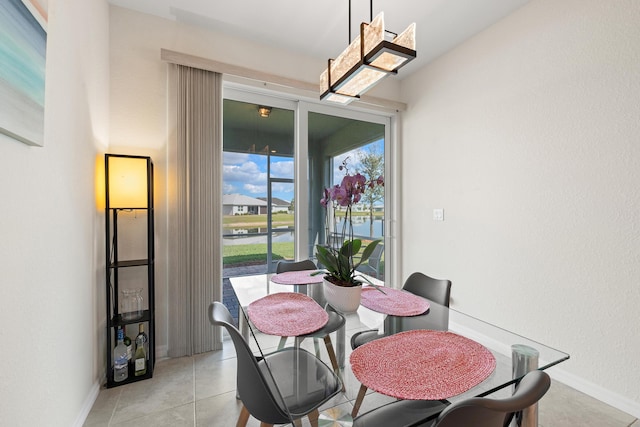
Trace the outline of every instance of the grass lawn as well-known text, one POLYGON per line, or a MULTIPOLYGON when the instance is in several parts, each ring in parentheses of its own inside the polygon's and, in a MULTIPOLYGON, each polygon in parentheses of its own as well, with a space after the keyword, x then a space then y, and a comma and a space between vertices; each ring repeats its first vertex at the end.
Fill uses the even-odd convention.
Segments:
MULTIPOLYGON (((261 215, 225 215, 223 218, 223 226, 227 228, 250 228, 255 227, 266 228, 267 224, 267 214, 261 215)), ((277 213, 272 216, 273 225, 289 225, 293 226, 294 222, 294 218, 293 214, 277 213)))
MULTIPOLYGON (((223 265, 227 266, 247 264, 266 263, 267 259, 266 248, 266 244, 247 244, 245 245, 232 245, 224 246, 223 253, 223 265)), ((294 242, 277 242, 272 244, 272 260, 290 259, 294 258, 294 242)))

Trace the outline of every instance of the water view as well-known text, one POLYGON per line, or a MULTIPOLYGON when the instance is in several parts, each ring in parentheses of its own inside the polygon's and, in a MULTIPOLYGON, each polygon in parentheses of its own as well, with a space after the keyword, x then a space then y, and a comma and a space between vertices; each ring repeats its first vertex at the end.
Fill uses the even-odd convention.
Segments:
MULTIPOLYGON (((259 228, 253 227, 251 228, 224 228, 223 233, 224 233, 223 240, 224 245, 267 244, 267 228, 259 228)), ((272 242, 294 242, 294 233, 293 229, 289 227, 277 228, 272 229, 272 242)), ((368 218, 354 218, 354 235, 363 238, 370 238, 370 222, 368 218)), ((383 219, 374 219, 373 224, 373 238, 382 238, 383 234, 384 223, 383 219)), ((340 231, 342 226, 342 221, 338 226, 337 230, 340 231)))
MULTIPOLYGON (((237 228, 229 229, 225 228, 223 231, 223 245, 265 244, 267 243, 267 228, 237 228)), ((276 228, 272 229, 272 242, 294 242, 294 230, 288 227, 282 229, 276 228)))

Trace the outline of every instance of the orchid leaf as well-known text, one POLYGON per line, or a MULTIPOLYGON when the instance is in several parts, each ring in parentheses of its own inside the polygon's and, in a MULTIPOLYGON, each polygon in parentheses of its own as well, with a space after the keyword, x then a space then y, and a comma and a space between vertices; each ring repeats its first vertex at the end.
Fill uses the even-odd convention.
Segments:
POLYGON ((380 243, 381 243, 381 240, 375 240, 370 243, 364 250, 360 260, 354 267, 354 269, 358 267, 364 262, 369 259, 373 252, 376 246, 380 243))
POLYGON ((355 279, 361 283, 364 281, 366 281, 368 285, 372 286, 373 287, 377 290, 386 295, 386 292, 384 292, 383 287, 378 285, 374 283, 367 277, 361 274, 358 274, 354 276, 355 279))

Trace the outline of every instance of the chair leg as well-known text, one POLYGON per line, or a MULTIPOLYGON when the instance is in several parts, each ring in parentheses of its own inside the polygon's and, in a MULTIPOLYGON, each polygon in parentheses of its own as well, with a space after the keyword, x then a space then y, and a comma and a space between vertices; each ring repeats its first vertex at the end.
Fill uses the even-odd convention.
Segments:
POLYGON ((300 418, 293 420, 293 426, 298 427, 302 427, 302 422, 300 418))
POLYGON ((331 363, 333 368, 335 372, 338 372, 339 370, 337 359, 335 353, 330 336, 331 335, 327 335, 324 337, 324 341, 331 363))
POLYGON ((345 392, 345 387, 344 380, 342 377, 338 364, 336 355, 331 340, 330 335, 326 335, 324 338, 325 345, 333 368, 336 374, 338 375, 342 382, 342 392, 345 392))
POLYGON ((246 427, 250 414, 246 407, 245 407, 243 403, 241 411, 236 424, 236 427, 246 427))
POLYGON ((260 427, 272 427, 275 425, 267 423, 263 422, 261 422, 260 425, 260 427))
POLYGON ((281 337, 278 345, 277 349, 280 350, 284 347, 286 343, 287 337, 281 337))
POLYGON ((310 423, 311 427, 318 427, 319 423, 319 410, 317 409, 308 414, 308 416, 310 423))
MULTIPOLYGON (((318 341, 318 338, 313 338, 315 353, 317 358, 320 358, 320 349, 318 341)), ((326 338, 325 339, 326 341, 326 338)))
POLYGON ((361 385, 351 414, 354 419, 357 415, 367 390, 367 386, 361 385))

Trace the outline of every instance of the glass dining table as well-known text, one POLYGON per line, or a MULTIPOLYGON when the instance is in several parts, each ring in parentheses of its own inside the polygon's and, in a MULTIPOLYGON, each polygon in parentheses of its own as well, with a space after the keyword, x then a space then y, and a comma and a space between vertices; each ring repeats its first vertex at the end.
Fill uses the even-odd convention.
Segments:
MULTIPOLYGON (((320 416, 330 417, 326 425, 351 425, 353 417, 399 398, 421 399, 430 400, 434 397, 445 399, 451 402, 471 396, 505 397, 511 394, 515 385, 527 372, 534 369, 545 370, 569 359, 568 354, 515 333, 428 300, 427 309, 423 314, 407 316, 388 315, 361 305, 356 312, 343 314, 346 325, 335 333, 334 344, 341 377, 346 386, 341 397, 333 402, 335 407, 320 416), (424 358, 425 340, 444 337, 464 341, 451 348, 461 354, 447 353, 456 370, 469 361, 468 372, 461 374, 447 368, 446 361, 438 360, 443 365, 428 369, 420 369, 425 360, 413 362, 412 350, 424 358), (377 330, 381 340, 377 339, 353 351, 348 343, 352 334, 368 330, 377 330), (484 369, 487 373, 466 384, 453 384, 476 374, 484 369), (478 358, 473 346, 481 348, 486 365, 478 365, 478 358), (422 390, 421 385, 426 383, 440 384, 435 392, 433 387, 422 390), (392 378, 409 369, 411 378, 392 378), (375 350, 375 355, 366 355, 368 349, 375 350), (414 388, 407 392, 408 384, 416 384, 414 388), (379 369, 374 373, 366 371, 370 369, 379 369), (396 371, 385 374, 385 369, 396 371), (446 375, 435 379, 434 375, 446 375), (400 383, 389 385, 393 380, 400 383)), ((238 316, 239 329, 257 355, 266 354, 276 349, 281 336, 265 334, 249 319, 248 308, 254 303, 276 293, 301 293, 313 299, 321 308, 326 306, 321 283, 281 284, 273 281, 273 273, 229 278, 239 303, 238 316)), ((537 408, 531 408, 518 425, 529 427, 537 425, 537 408)), ((434 359, 443 357, 440 350, 434 350, 434 359)), ((299 336, 291 345, 303 345, 299 336)), ((373 282, 382 285, 378 279, 373 282)))

